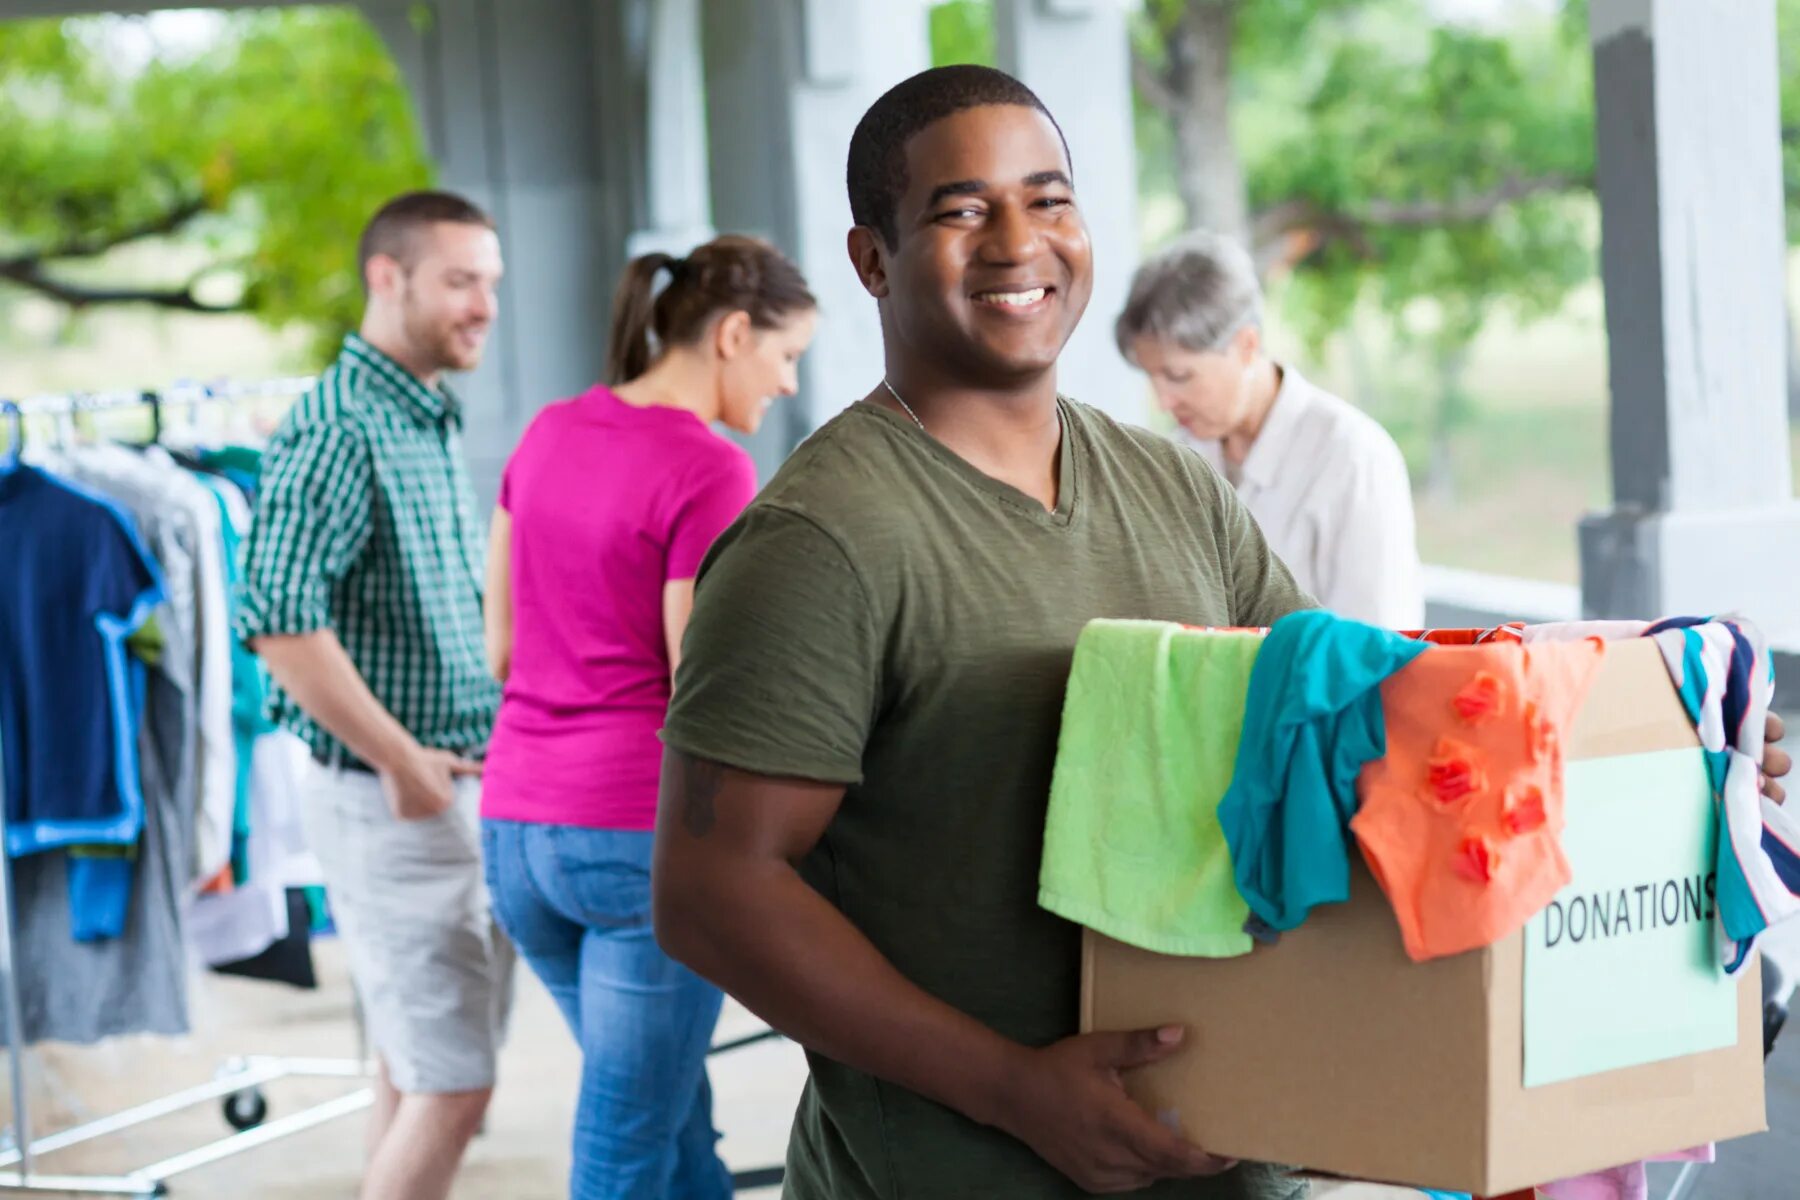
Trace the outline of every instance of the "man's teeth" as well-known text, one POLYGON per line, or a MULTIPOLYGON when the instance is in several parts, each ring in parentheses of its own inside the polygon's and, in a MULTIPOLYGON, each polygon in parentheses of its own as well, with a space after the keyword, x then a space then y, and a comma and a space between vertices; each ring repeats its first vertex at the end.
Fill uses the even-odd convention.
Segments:
POLYGON ((1039 287, 1021 292, 985 292, 978 295, 977 299, 983 302, 1019 307, 1031 305, 1043 299, 1046 294, 1046 288, 1039 287))

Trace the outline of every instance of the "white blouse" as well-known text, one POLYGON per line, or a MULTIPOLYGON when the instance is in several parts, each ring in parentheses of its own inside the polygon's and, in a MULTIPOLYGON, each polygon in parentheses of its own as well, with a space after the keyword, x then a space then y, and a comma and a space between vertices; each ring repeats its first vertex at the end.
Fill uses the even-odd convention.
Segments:
POLYGON ((1333 613, 1392 629, 1420 629, 1424 623, 1424 604, 1409 477, 1402 455, 1392 438, 1376 421, 1347 402, 1313 385, 1284 365, 1282 384, 1262 430, 1240 468, 1227 465, 1219 442, 1183 438, 1232 482, 1276 555, 1288 566, 1300 585, 1333 613))

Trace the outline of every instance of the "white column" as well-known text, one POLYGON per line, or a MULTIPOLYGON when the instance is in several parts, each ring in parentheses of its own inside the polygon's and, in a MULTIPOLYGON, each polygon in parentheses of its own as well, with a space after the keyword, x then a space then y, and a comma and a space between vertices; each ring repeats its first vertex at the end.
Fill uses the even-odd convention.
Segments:
POLYGON ((1582 524, 1583 608, 1597 616, 1742 611, 1777 636, 1800 631, 1800 509, 1792 498, 1785 396, 1785 241, 1775 0, 1698 4, 1688 0, 1593 0, 1591 27, 1595 66, 1599 185, 1612 399, 1611 451, 1615 508, 1582 524))
POLYGON ((1121 0, 996 0, 998 64, 1034 89, 1065 132, 1073 159, 1077 195, 1092 233, 1095 264, 1094 292, 1083 321, 1062 358, 1058 384, 1064 393, 1131 423, 1143 423, 1148 412, 1146 384, 1117 354, 1111 326, 1124 305, 1138 260, 1137 179, 1126 4, 1121 0))
POLYGON ((646 159, 648 224, 634 232, 626 249, 630 256, 657 250, 680 255, 713 236, 708 178, 708 140, 702 48, 700 0, 648 0, 646 128, 644 155, 646 159))
POLYGON ((713 219, 719 230, 767 236, 797 261, 821 303, 821 332, 802 366, 802 395, 777 407, 751 448, 765 472, 772 469, 800 439, 878 383, 883 366, 882 342, 875 302, 861 289, 845 248, 852 223, 844 177, 850 136, 867 107, 892 85, 930 65, 927 17, 919 0, 703 0, 713 219))

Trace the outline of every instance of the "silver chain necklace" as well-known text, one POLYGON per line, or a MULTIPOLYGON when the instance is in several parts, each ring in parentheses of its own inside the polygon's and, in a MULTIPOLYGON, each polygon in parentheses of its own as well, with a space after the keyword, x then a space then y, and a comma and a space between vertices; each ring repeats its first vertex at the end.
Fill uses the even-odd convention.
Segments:
POLYGON ((888 380, 884 377, 882 381, 883 385, 900 406, 905 413, 922 432, 928 433, 922 421, 888 380))
MULTIPOLYGON (((885 376, 881 383, 906 414, 920 430, 930 436, 928 431, 921 420, 909 405, 888 380, 885 376)), ((1059 404, 1057 412, 1059 432, 1062 425, 1062 416, 1059 404)))

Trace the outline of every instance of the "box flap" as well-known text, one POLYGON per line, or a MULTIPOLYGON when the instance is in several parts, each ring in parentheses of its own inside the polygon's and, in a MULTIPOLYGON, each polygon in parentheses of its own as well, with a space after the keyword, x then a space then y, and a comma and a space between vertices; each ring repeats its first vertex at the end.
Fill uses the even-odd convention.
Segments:
POLYGON ((1643 638, 1609 643, 1598 674, 1567 735, 1566 756, 1573 760, 1699 747, 1699 738, 1669 678, 1660 649, 1652 639, 1643 638))

